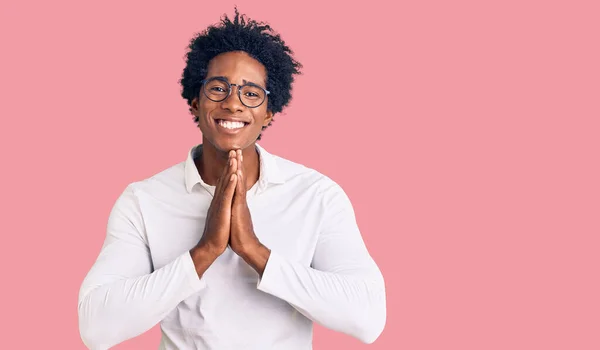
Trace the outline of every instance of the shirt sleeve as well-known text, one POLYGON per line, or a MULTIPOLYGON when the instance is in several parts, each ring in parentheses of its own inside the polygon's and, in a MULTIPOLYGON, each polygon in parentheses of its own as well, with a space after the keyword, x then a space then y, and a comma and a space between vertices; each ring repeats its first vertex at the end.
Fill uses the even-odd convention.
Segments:
POLYGON ((261 279, 258 283, 258 289, 284 300, 290 304, 306 317, 330 329, 350 335, 365 343, 373 343, 383 331, 386 321, 386 301, 384 280, 380 270, 366 248, 357 224, 353 208, 349 199, 342 189, 336 185, 327 195, 324 202, 325 216, 318 240, 311 267, 289 260, 272 250, 261 279))
POLYGON ((133 190, 130 184, 117 200, 109 216, 106 237, 98 257, 82 283, 79 294, 78 310, 80 335, 85 345, 91 349, 106 349, 143 333, 157 324, 184 299, 205 287, 205 282, 198 276, 189 252, 184 252, 164 267, 153 271, 152 263, 141 213, 133 190))

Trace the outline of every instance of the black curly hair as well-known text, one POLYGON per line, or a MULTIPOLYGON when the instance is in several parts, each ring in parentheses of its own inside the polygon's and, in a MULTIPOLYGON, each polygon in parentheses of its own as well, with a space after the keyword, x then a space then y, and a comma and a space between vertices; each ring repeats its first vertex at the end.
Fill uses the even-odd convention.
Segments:
MULTIPOLYGON (((193 99, 199 96, 201 87, 201 81, 206 77, 210 60, 222 53, 234 51, 244 51, 265 66, 267 73, 267 82, 266 89, 270 91, 267 107, 274 115, 282 111, 284 107, 288 105, 291 99, 292 84, 294 80, 294 75, 300 74, 301 64, 292 56, 293 52, 273 29, 268 24, 249 19, 244 15, 240 15, 236 6, 233 22, 225 14, 218 25, 212 25, 191 39, 186 57, 186 64, 180 82, 182 87, 181 96, 186 99, 191 111, 191 104, 193 99)), ((199 119, 196 115, 193 122, 198 123, 199 119)), ((263 132, 257 137, 260 141, 263 132)), ((263 131, 272 124, 263 127, 263 131)))

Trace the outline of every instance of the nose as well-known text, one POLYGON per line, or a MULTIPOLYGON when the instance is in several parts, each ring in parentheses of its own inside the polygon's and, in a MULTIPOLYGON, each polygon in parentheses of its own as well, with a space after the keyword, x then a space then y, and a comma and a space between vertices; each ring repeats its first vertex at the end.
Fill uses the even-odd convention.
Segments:
POLYGON ((229 95, 226 99, 221 102, 221 107, 228 110, 233 113, 240 111, 242 111, 245 107, 241 102, 240 98, 239 97, 237 89, 239 89, 239 87, 233 84, 232 83, 231 91, 229 95))

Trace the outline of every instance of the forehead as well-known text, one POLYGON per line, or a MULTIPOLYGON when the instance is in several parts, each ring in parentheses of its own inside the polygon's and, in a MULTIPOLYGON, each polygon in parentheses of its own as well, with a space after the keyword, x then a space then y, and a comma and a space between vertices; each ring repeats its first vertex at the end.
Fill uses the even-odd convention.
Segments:
POLYGON ((215 57, 209 62, 207 78, 218 76, 226 77, 231 83, 235 83, 242 84, 244 80, 250 82, 261 84, 265 84, 267 76, 265 67, 261 63, 244 52, 226 52, 215 57))

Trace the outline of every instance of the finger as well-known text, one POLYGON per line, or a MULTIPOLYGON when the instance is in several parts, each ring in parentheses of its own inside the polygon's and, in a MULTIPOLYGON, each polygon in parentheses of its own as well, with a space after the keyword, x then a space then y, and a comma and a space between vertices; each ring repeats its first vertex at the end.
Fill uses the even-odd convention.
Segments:
POLYGON ((217 183, 217 187, 218 185, 220 189, 224 184, 226 185, 230 175, 230 170, 231 164, 230 160, 234 157, 235 157, 235 151, 232 150, 228 152, 228 159, 226 165, 223 169, 223 173, 222 174, 219 178, 217 183))
POLYGON ((228 156, 229 154, 229 158, 235 158, 236 156, 236 152, 234 150, 230 150, 228 156))
POLYGON ((237 171, 239 172, 243 172, 244 168, 243 161, 242 151, 240 150, 238 150, 236 154, 236 158, 239 166, 238 167, 237 171))
POLYGON ((231 150, 229 153, 229 160, 232 162, 230 163, 233 168, 227 173, 227 178, 228 180, 232 173, 235 173, 239 164, 237 163, 236 158, 235 160, 236 155, 235 151, 231 150))
POLYGON ((238 166, 236 170, 236 173, 243 172, 242 152, 241 150, 237 150, 235 154, 235 158, 238 166))
POLYGON ((246 174, 244 171, 244 154, 243 156, 241 149, 238 154, 239 163, 240 165, 237 170, 238 170, 238 175, 240 179, 240 185, 242 189, 242 193, 241 193, 245 198, 246 194, 246 174))
POLYGON ((242 175, 241 170, 238 170, 237 177, 239 181, 237 181, 235 195, 236 199, 235 202, 237 203, 241 202, 243 194, 244 190, 243 192, 242 184, 244 180, 242 175))
POLYGON ((231 174, 223 195, 223 198, 221 203, 223 208, 231 208, 234 194, 236 188, 237 180, 238 182, 237 174, 233 173, 234 174, 231 174))
POLYGON ((228 167, 228 171, 227 172, 225 177, 224 175, 223 183, 219 193, 222 197, 223 196, 225 191, 226 191, 230 184, 229 183, 234 173, 235 175, 238 168, 236 159, 232 157, 232 158, 229 159, 228 167))
POLYGON ((236 197, 235 202, 240 204, 244 202, 246 193, 245 186, 245 175, 243 172, 242 167, 239 167, 236 174, 237 174, 237 179, 238 179, 236 187, 235 196, 236 197))

